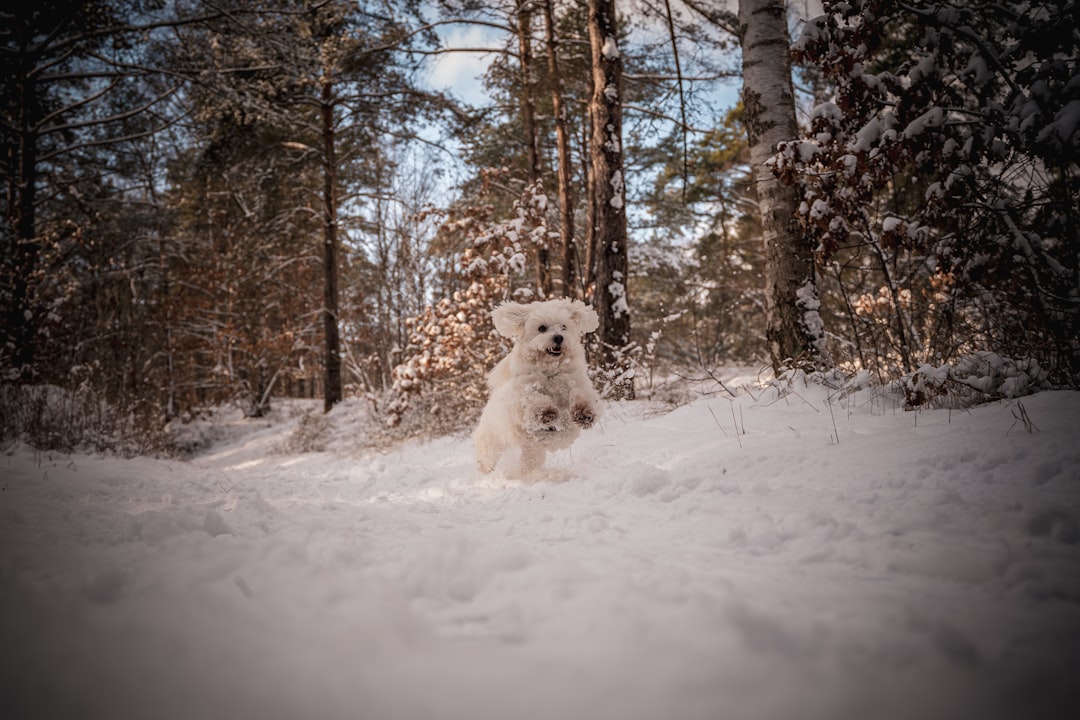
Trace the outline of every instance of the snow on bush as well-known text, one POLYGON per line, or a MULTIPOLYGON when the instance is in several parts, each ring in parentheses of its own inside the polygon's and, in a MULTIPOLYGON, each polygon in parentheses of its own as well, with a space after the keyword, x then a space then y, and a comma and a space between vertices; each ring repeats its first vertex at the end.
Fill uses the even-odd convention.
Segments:
POLYGON ((490 318, 490 309, 511 295, 525 302, 534 295, 527 287, 511 292, 512 281, 525 270, 528 247, 547 243, 548 233, 545 218, 547 199, 538 181, 526 189, 514 204, 512 217, 499 222, 456 222, 453 229, 465 233, 470 242, 459 261, 460 272, 470 281, 468 287, 441 299, 407 322, 410 334, 402 362, 394 368, 391 397, 385 408, 386 426, 401 431, 397 435, 437 434, 456 430, 471 425, 478 416, 486 396, 486 374, 508 349, 495 331, 490 318), (423 411, 407 413, 411 409, 423 411))
POLYGON ((325 451, 331 423, 326 414, 315 409, 311 409, 301 415, 295 428, 282 447, 282 452, 289 453, 296 453, 319 452, 325 451))
POLYGON ((905 406, 910 409, 925 406, 968 406, 993 399, 1010 399, 1025 396, 1049 386, 1048 375, 1035 359, 1009 359, 987 350, 963 356, 951 364, 941 365, 923 364, 916 371, 901 378, 898 383, 906 398, 905 406))
POLYGON ((834 94, 812 109, 806 136, 779 144, 772 166, 781 179, 799 187, 803 197, 798 214, 806 239, 816 247, 825 326, 841 341, 832 342, 834 355, 891 379, 929 363, 949 362, 959 372, 969 348, 992 350, 1009 357, 1036 357, 1055 383, 1075 386, 1080 380, 1078 275, 1075 169, 1080 138, 1080 35, 1061 29, 1075 27, 1076 6, 1040 0, 1023 4, 1019 12, 1004 4, 949 0, 938 3, 890 3, 879 0, 824 0, 822 16, 807 21, 792 49, 796 58, 814 68, 834 94), (860 312, 856 298, 869 298, 880 286, 887 291, 873 313, 860 312))

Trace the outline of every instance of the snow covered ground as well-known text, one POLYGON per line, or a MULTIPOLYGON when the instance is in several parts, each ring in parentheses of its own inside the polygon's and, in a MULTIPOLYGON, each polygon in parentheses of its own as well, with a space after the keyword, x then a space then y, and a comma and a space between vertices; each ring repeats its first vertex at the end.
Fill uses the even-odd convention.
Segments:
POLYGON ((189 462, 39 453, 20 445, 0 458, 0 702, 21 718, 307 718, 513 720, 617 720, 1075 717, 1080 697, 1080 393, 1052 392, 966 410, 906 412, 869 390, 843 400, 819 386, 798 384, 783 395, 760 388, 736 398, 712 397, 665 414, 646 403, 611 405, 602 423, 550 463, 568 475, 567 481, 529 484, 477 476, 465 434, 373 456, 354 451, 360 405, 347 403, 329 416, 324 453, 287 452, 302 415, 281 409, 277 421, 236 421, 220 428, 219 442, 189 462), (1020 422, 1021 406, 1035 427, 1020 422))

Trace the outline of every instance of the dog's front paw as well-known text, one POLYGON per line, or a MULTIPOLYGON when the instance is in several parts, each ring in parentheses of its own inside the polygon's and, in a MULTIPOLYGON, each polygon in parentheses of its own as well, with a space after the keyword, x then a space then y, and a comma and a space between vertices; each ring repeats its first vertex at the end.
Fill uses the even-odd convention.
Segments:
POLYGON ((558 409, 551 407, 547 407, 536 412, 536 420, 539 426, 539 430, 546 432, 555 432, 557 429, 554 424, 558 417, 558 409))
POLYGON ((580 403, 573 408, 572 415, 573 422, 582 428, 586 429, 592 426, 595 420, 595 413, 590 405, 584 403, 580 403))

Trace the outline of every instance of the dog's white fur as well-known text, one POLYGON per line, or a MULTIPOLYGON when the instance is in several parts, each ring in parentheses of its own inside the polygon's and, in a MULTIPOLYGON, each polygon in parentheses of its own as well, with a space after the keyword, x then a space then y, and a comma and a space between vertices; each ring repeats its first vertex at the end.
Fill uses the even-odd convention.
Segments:
POLYGON ((521 477, 535 477, 543 467, 548 451, 569 447, 579 435, 581 429, 591 427, 599 415, 599 398, 587 374, 582 337, 598 328, 598 316, 594 310, 578 300, 558 299, 528 304, 509 302, 499 306, 491 313, 496 331, 515 342, 512 351, 495 366, 488 378, 489 398, 473 436, 480 471, 490 473, 507 450, 515 448, 520 451, 517 466, 510 471, 521 477))

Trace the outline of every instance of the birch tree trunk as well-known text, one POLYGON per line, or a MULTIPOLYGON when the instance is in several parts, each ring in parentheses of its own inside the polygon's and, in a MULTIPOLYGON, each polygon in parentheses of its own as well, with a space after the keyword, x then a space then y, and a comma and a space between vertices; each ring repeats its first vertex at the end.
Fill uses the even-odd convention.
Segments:
POLYGON ((634 393, 631 367, 626 353, 630 340, 630 313, 627 301, 628 262, 624 172, 621 124, 622 61, 618 48, 614 0, 589 0, 589 32, 593 80, 593 91, 589 106, 592 129, 590 149, 593 184, 592 206, 596 248, 596 286, 594 302, 600 321, 598 333, 602 349, 602 361, 611 386, 610 395, 617 399, 631 399, 634 393))
POLYGON ((742 94, 753 176, 757 193, 765 253, 766 337, 774 370, 795 365, 817 367, 823 362, 823 332, 815 283, 813 249, 798 230, 794 220, 799 200, 797 189, 780 183, 767 164, 773 155, 778 142, 797 139, 797 133, 785 4, 783 0, 739 0, 739 36, 742 50, 743 84, 742 94))

